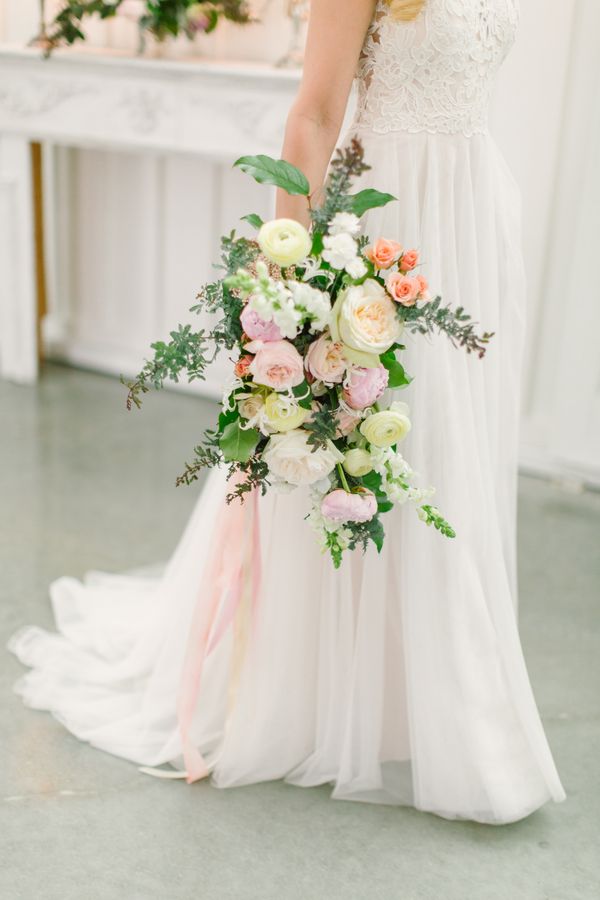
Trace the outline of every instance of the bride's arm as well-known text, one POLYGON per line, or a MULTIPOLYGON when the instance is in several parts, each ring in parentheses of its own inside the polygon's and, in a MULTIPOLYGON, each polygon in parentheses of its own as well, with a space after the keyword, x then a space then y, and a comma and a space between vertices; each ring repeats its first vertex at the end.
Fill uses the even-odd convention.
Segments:
MULTIPOLYGON (((363 42, 374 12, 375 0, 312 0, 302 81, 298 95, 288 117, 283 148, 283 158, 301 169, 308 177, 312 193, 323 184, 328 163, 338 138, 363 42)), ((294 218, 308 225, 308 217, 305 197, 292 197, 279 190, 277 200, 277 216, 294 218)))

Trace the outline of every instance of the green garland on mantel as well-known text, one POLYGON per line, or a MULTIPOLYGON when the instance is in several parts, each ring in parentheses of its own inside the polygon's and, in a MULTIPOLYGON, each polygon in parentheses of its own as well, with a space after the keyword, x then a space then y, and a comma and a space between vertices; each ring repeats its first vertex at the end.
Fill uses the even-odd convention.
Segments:
MULTIPOLYGON (((194 0, 144 0, 142 12, 139 19, 140 39, 143 47, 144 33, 151 33, 158 41, 184 34, 191 40, 199 33, 208 33, 214 30, 222 18, 241 24, 253 21, 247 0, 205 0, 201 2, 194 0)), ((102 21, 116 16, 120 8, 130 4, 124 0, 65 0, 64 5, 49 25, 44 36, 44 44, 47 54, 60 45, 71 45, 79 40, 84 41, 83 21, 96 14, 102 21)))

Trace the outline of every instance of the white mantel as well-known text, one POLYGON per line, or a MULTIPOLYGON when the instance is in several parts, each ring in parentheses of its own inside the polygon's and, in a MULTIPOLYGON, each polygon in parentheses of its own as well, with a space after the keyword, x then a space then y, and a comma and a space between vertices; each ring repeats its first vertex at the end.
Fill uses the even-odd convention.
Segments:
POLYGON ((279 154, 286 115, 298 86, 299 73, 256 63, 140 59, 108 51, 72 50, 58 51, 46 61, 37 50, 0 46, 0 268, 2 275, 0 301, 0 374, 18 381, 31 382, 38 374, 35 329, 36 302, 33 277, 33 233, 29 148, 30 140, 77 147, 91 147, 142 153, 190 155, 228 165, 243 153, 279 154))

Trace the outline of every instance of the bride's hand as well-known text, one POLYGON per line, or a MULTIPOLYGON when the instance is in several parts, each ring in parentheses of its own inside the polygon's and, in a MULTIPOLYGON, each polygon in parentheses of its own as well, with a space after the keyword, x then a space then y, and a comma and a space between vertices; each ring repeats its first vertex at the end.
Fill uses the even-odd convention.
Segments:
MULTIPOLYGON (((339 135, 363 43, 375 9, 375 0, 312 0, 305 55, 303 76, 298 95, 288 117, 282 155, 284 159, 298 167, 307 176, 313 193, 319 190, 323 183, 329 161, 339 135)), ((297 219, 308 226, 309 215, 305 197, 291 197, 280 190, 277 197, 277 216, 297 219)))

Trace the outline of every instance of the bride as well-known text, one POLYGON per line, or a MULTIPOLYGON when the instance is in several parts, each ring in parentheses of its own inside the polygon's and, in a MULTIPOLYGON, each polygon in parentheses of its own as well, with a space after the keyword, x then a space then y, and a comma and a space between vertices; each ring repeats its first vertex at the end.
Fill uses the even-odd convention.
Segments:
MULTIPOLYGON (((520 250, 518 191, 486 128, 491 83, 514 37, 518 0, 313 0, 302 85, 288 120, 283 156, 305 172, 318 191, 338 137, 353 79, 358 72, 358 107, 350 133, 360 138, 371 167, 362 184, 391 192, 399 201, 369 214, 364 229, 420 247, 430 283, 453 305, 463 305, 495 338, 484 362, 454 350, 443 338, 405 351, 415 380, 406 392, 415 420, 406 451, 430 477, 459 537, 447 543, 402 510, 387 514, 385 550, 351 555, 336 573, 302 521, 308 499, 301 490, 286 496, 270 493, 257 504, 262 560, 260 599, 255 612, 243 611, 207 656, 197 694, 182 699, 182 674, 194 650, 193 621, 208 597, 216 545, 211 538, 228 490, 221 470, 212 473, 176 551, 160 578, 90 574, 84 584, 64 577, 50 589, 58 635, 28 627, 14 637, 10 647, 31 670, 17 687, 28 705, 51 711, 77 738, 146 767, 173 766, 160 772, 194 777, 209 772, 217 788, 283 778, 297 785, 333 784, 333 797, 407 805, 443 816, 499 824, 521 819, 546 802, 564 797, 533 697, 519 641, 516 619, 515 513, 519 367, 523 341, 525 291, 520 250), (182 708, 187 704, 187 736, 201 769, 191 771, 182 736, 182 708)), ((307 212, 298 198, 279 196, 278 215, 307 221, 307 212)))

